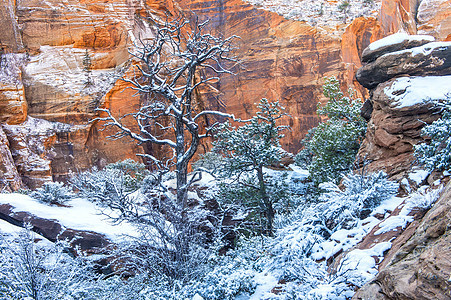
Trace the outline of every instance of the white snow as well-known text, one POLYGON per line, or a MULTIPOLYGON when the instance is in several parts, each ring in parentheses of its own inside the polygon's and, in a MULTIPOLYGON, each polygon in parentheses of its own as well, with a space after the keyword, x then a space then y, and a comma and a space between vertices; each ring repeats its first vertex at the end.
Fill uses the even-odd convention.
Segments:
POLYGON ((429 55, 432 51, 437 50, 445 50, 449 47, 451 46, 451 42, 433 42, 421 46, 403 50, 397 52, 393 52, 397 54, 405 52, 411 52, 411 56, 415 56, 419 54, 423 54, 424 56, 429 55))
POLYGON ((390 86, 385 88, 384 92, 389 98, 393 100, 393 106, 397 108, 409 107, 418 104, 447 99, 451 93, 451 75, 445 76, 410 77, 402 77, 395 80, 390 86))
POLYGON ((395 228, 400 227, 403 229, 407 226, 407 224, 413 221, 414 220, 413 216, 410 216, 398 215, 396 216, 392 216, 388 218, 381 223, 379 225, 380 229, 379 229, 373 234, 378 235, 391 231, 396 231, 397 229, 395 228))
POLYGON ((418 169, 414 169, 410 174, 409 172, 408 177, 418 185, 419 185, 426 179, 430 172, 426 170, 418 169))
POLYGON ((290 168, 292 169, 292 172, 290 172, 290 178, 299 180, 303 180, 307 178, 309 175, 309 171, 300 167, 295 165, 296 164, 290 164, 289 167, 290 168))
POLYGON ((376 50, 380 48, 395 44, 397 44, 401 43, 405 41, 417 41, 426 40, 431 42, 435 41, 435 38, 431 36, 425 35, 409 35, 406 33, 402 32, 400 33, 396 33, 376 41, 372 43, 368 46, 370 50, 376 50))
POLYGON ((383 259, 385 251, 389 250, 391 247, 391 242, 382 242, 377 244, 371 248, 362 250, 360 249, 356 249, 348 253, 344 259, 343 262, 342 272, 348 272, 357 273, 363 281, 358 284, 359 286, 363 283, 372 279, 378 272, 376 261, 373 257, 377 257, 379 262, 383 259))
POLYGON ((78 198, 72 199, 66 203, 71 207, 66 207, 50 206, 42 203, 28 196, 14 193, 12 194, 0 194, 0 204, 11 204, 14 208, 14 212, 24 211, 29 212, 38 217, 58 220, 64 227, 80 230, 85 230, 92 231, 103 234, 113 241, 120 241, 124 235, 138 237, 138 232, 136 228, 129 224, 124 222, 118 225, 113 225, 108 221, 106 216, 100 215, 100 212, 96 205, 84 199, 78 198))
POLYGON ((372 16, 377 17, 381 4, 382 0, 375 0, 371 2, 360 0, 349 1, 349 5, 346 14, 338 9, 342 1, 314 0, 244 0, 247 2, 259 8, 278 13, 288 19, 303 21, 309 25, 314 26, 320 30, 325 27, 329 27, 335 30, 327 32, 339 35, 347 28, 343 24, 350 24, 352 20, 358 17, 367 17, 372 16))
POLYGON ((389 217, 379 224, 379 229, 373 234, 378 235, 390 231, 396 231, 397 226, 403 229, 410 223, 414 220, 414 216, 409 216, 409 213, 415 208, 429 208, 439 197, 443 187, 432 189, 428 188, 428 186, 422 186, 415 192, 409 195, 405 200, 404 204, 401 210, 398 215, 389 217))
POLYGON ((272 296, 274 296, 274 294, 270 293, 273 287, 277 285, 278 281, 274 276, 269 273, 261 272, 263 273, 256 274, 254 278, 257 284, 257 287, 255 291, 248 300, 258 300, 267 299, 272 296))

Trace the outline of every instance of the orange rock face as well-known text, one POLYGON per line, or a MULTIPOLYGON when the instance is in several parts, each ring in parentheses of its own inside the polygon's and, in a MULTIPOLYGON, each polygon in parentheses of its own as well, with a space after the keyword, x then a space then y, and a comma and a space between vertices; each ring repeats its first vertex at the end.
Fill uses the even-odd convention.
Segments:
MULTIPOLYGON (((364 97, 368 93, 354 82, 354 72, 360 65, 361 52, 371 42, 399 28, 416 6, 412 1, 384 1, 380 21, 373 18, 358 18, 349 27, 345 24, 332 28, 316 28, 255 7, 240 0, 214 1, 188 1, 160 0, 156 1, 70 0, 62 2, 55 0, 25 0, 20 2, 6 1, 0 12, 7 31, 0 33, 3 48, 10 52, 25 48, 30 55, 22 70, 23 93, 20 85, 14 96, 2 97, 0 92, 0 121, 12 124, 23 122, 27 116, 68 124, 72 128, 54 132, 53 150, 44 155, 50 162, 48 173, 43 177, 56 179, 63 178, 72 170, 82 170, 94 165, 102 166, 107 163, 131 157, 141 149, 128 139, 113 141, 106 138, 112 131, 101 131, 101 124, 87 122, 96 116, 95 108, 101 106, 109 107, 116 113, 126 113, 139 106, 139 97, 135 97, 117 77, 126 72, 129 48, 137 38, 150 38, 153 32, 147 21, 148 16, 163 18, 167 12, 173 15, 182 12, 188 17, 195 11, 201 20, 209 18, 212 34, 225 36, 238 35, 236 56, 242 61, 240 67, 234 67, 235 76, 223 75, 221 81, 199 91, 197 100, 205 107, 230 112, 245 119, 255 113, 255 103, 264 97, 273 100, 280 100, 290 116, 283 121, 292 127, 282 142, 284 149, 293 152, 299 151, 301 141, 307 130, 317 125, 319 121, 316 111, 317 103, 323 100, 321 89, 323 77, 335 75, 342 80, 343 88, 354 85, 364 97), (91 72, 86 72, 85 55, 89 55, 91 72), (405 10, 407 15, 400 13, 405 10)), ((14 158, 18 169, 26 169, 26 162, 19 155, 14 158)), ((16 136, 8 136, 13 145, 16 136)), ((158 148, 147 151, 159 152, 158 148)))
POLYGON ((422 1, 419 6, 417 15, 418 23, 418 32, 422 34, 427 34, 432 35, 439 40, 451 40, 451 0, 433 0, 431 1, 422 1))
POLYGON ((416 22, 415 21, 416 9, 421 1, 422 0, 382 0, 380 19, 382 31, 384 36, 395 33, 401 31, 406 32, 410 34, 417 34, 416 22))

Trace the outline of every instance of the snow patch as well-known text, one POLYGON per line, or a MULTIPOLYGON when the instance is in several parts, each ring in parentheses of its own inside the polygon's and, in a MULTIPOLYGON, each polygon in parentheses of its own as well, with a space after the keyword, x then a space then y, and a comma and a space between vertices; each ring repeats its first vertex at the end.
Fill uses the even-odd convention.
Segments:
POLYGON ((445 76, 410 77, 402 77, 395 80, 392 83, 389 87, 384 88, 384 92, 389 98, 393 100, 393 106, 397 108, 409 107, 414 105, 447 99, 451 94, 451 75, 445 76))
POLYGON ((417 170, 413 170, 410 174, 409 172, 408 177, 418 185, 419 185, 426 179, 430 172, 426 170, 416 169, 417 170))
POLYGON ((0 194, 0 204, 9 204, 13 206, 15 212, 25 211, 29 212, 38 217, 58 220, 64 227, 80 230, 92 231, 103 234, 113 241, 120 241, 125 234, 133 237, 137 237, 138 233, 136 228, 130 224, 124 222, 118 225, 114 225, 107 221, 107 217, 100 214, 101 213, 96 205, 85 199, 77 198, 71 200, 66 203, 71 207, 66 207, 50 206, 42 203, 28 196, 14 193, 12 194, 0 194))

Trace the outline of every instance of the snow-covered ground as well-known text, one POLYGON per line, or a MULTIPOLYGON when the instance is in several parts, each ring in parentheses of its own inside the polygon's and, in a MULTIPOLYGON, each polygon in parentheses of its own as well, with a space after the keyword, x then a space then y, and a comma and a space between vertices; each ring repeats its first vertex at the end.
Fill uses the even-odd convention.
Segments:
MULTIPOLYGON (((316 202, 303 204, 282 223, 275 233, 275 237, 258 237, 238 248, 231 257, 217 257, 210 272, 202 279, 195 279, 179 292, 190 296, 186 299, 206 300, 208 293, 215 293, 214 299, 218 299, 218 290, 228 295, 226 299, 242 300, 247 299, 349 299, 353 295, 355 287, 359 287, 374 277, 378 272, 378 265, 392 245, 392 241, 375 242, 369 249, 353 249, 372 229, 377 228, 376 235, 406 227, 414 218, 408 214, 416 207, 429 208, 439 196, 441 188, 430 190, 426 185, 405 197, 395 197, 397 185, 381 178, 373 185, 371 180, 360 179, 354 175, 344 184, 348 190, 342 191, 332 184, 327 185, 329 190, 316 202), (384 199, 364 219, 357 217, 355 208, 369 199, 374 192, 384 199), (330 272, 330 263, 341 253, 341 261, 335 261, 336 272, 330 272), (331 217, 336 219, 338 225, 331 226, 326 224, 331 217), (357 186, 364 181, 367 187, 361 188, 357 186), (399 215, 390 215, 398 207, 399 215), (329 226, 329 234, 324 234, 324 230, 329 226), (234 293, 243 288, 245 292, 234 293), (374 185, 379 185, 380 189, 374 189, 374 185), (336 211, 341 212, 335 216, 336 211)), ((0 194, 0 205, 8 203, 14 206, 16 211, 28 211, 39 217, 57 220, 66 227, 81 230, 89 230, 102 233, 114 241, 119 241, 123 235, 137 236, 138 232, 136 228, 126 223, 115 225, 111 224, 95 204, 84 199, 76 198, 67 202, 68 207, 47 205, 23 194, 0 194)), ((276 178, 285 172, 284 180, 302 182, 308 175, 307 171, 292 165, 290 171, 264 170, 268 175, 276 178)), ((409 175, 411 181, 419 185, 428 174, 418 168, 409 175)), ((0 232, 16 235, 21 229, 0 220, 0 232)), ((213 176, 203 173, 202 180, 195 184, 213 189, 216 183, 213 176)), ((189 197, 201 200, 196 192, 190 192, 189 197)), ((167 187, 174 187, 174 179, 166 182, 167 187)))
MULTIPOLYGON (((113 241, 119 241, 125 236, 130 236, 137 237, 138 233, 135 227, 130 224, 123 222, 117 225, 110 223, 107 217, 103 215, 97 206, 85 199, 77 198, 70 200, 65 204, 69 207, 63 207, 44 204, 26 195, 13 193, 11 194, 0 194, 0 204, 9 204, 13 206, 15 212, 25 211, 29 212, 38 217, 58 220, 59 223, 67 228, 82 230, 92 231, 103 234, 113 241)), ((0 225, 0 232, 12 230, 3 221, 0 225)))

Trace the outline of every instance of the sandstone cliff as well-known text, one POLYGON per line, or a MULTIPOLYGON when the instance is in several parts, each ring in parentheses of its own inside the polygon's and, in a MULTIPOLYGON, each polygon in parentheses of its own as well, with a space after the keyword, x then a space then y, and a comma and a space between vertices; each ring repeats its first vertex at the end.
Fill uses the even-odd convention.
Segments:
MULTIPOLYGON (((160 17, 167 13, 183 13, 190 16, 193 11, 203 19, 209 18, 211 32, 226 36, 234 34, 239 36, 237 55, 243 62, 236 76, 224 76, 219 83, 199 92, 197 101, 203 106, 231 112, 242 118, 254 113, 253 104, 263 97, 280 100, 292 117, 285 120, 293 129, 283 141, 284 148, 297 153, 306 130, 317 125, 316 104, 321 98, 322 77, 336 75, 346 85, 356 87, 363 96, 367 92, 354 81, 354 71, 360 67, 360 54, 368 44, 388 34, 405 28, 404 24, 411 24, 409 31, 416 31, 415 16, 419 8, 423 9, 423 23, 436 28, 447 20, 446 5, 437 2, 433 10, 426 4, 418 6, 418 1, 375 1, 382 6, 378 18, 370 17, 348 18, 345 23, 316 25, 298 21, 288 20, 281 16, 238 0, 216 1, 180 1, 170 0, 148 1, 82 1, 78 0, 56 1, 27 0, 18 2, 3 0, 0 11, 4 30, 0 34, 2 52, 12 56, 11 62, 21 60, 16 77, 20 79, 13 85, 7 80, 1 80, 0 93, 0 121, 5 124, 22 127, 24 133, 29 129, 24 124, 27 116, 55 123, 49 137, 40 141, 39 151, 11 131, 5 130, 9 143, 4 148, 2 161, 10 163, 13 157, 14 165, 5 166, 9 171, 2 176, 15 179, 14 188, 20 185, 14 172, 19 172, 28 186, 37 186, 44 180, 65 178, 70 171, 80 170, 125 158, 134 158, 134 152, 143 151, 130 140, 111 141, 106 138, 111 132, 101 130, 100 124, 87 122, 95 116, 94 109, 99 106, 108 107, 116 114, 129 112, 139 105, 139 97, 135 97, 124 82, 117 81, 117 77, 127 72, 128 49, 136 38, 152 37, 151 28, 147 21, 148 17, 160 17), (87 75, 83 61, 86 56, 90 57, 92 71, 87 75), (59 132, 60 124, 67 124, 71 128, 59 132), (28 157, 39 157, 41 165, 36 167, 37 160, 29 160, 28 157), (35 167, 47 171, 32 172, 35 167), (20 60, 15 53, 23 53, 20 60), (95 84, 87 87, 88 80, 95 84)), ((432 33, 440 40, 447 34, 447 26, 441 26, 439 31, 432 33)), ((368 11, 369 16, 377 14, 374 9, 368 11)))

